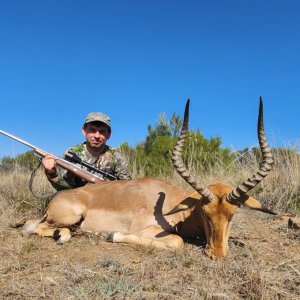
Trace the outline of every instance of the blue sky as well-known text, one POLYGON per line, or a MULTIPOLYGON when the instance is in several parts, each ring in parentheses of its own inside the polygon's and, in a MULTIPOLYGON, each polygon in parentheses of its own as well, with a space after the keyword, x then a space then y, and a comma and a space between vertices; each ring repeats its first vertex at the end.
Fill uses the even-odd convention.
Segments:
MULTIPOLYGON (((173 0, 111 1, 46 0, 6 1, 0 0, 0 128, 57 155, 61 155, 66 148, 82 141, 81 126, 87 114, 92 111, 101 111, 111 116, 113 132, 109 144, 115 147, 126 141, 133 147, 146 137, 148 124, 155 124, 159 114, 164 112, 169 118, 174 112, 182 116, 186 98, 191 98, 190 129, 201 129, 205 137, 221 135, 224 147, 239 149, 257 145, 256 127, 259 96, 263 96, 265 111, 265 127, 271 145, 276 147, 297 144, 300 136, 299 120, 300 110, 300 1, 283 0, 245 1, 240 0, 180 1, 173 0)), ((30 149, 0 135, 0 157, 7 155, 13 156, 30 149)))

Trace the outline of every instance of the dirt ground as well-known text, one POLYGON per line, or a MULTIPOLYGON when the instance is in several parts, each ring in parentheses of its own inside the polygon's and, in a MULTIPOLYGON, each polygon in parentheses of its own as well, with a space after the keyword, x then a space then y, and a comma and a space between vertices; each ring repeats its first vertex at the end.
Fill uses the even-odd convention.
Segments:
POLYGON ((8 224, 1 229, 0 236, 0 299, 7 299, 300 299, 300 230, 287 228, 288 216, 272 216, 240 208, 235 217, 229 239, 229 255, 218 261, 211 260, 204 254, 202 246, 188 244, 181 250, 167 251, 133 245, 108 243, 100 237, 88 234, 76 234, 68 243, 58 246, 52 239, 33 236, 23 236, 20 229, 11 228, 8 224))

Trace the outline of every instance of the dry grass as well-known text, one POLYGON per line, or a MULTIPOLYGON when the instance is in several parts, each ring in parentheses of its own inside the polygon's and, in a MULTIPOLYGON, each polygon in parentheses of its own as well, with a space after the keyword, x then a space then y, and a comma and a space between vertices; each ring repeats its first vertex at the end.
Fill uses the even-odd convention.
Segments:
MULTIPOLYGON (((29 173, 14 172, 10 174, 2 174, 0 182, 0 299, 182 299, 300 299, 300 232, 287 228, 287 217, 283 216, 276 217, 241 209, 234 219, 229 242, 230 253, 227 257, 219 261, 213 261, 204 255, 202 247, 189 244, 182 250, 170 251, 159 251, 150 247, 140 247, 135 245, 111 244, 94 235, 76 235, 66 244, 58 246, 50 239, 33 236, 22 236, 21 230, 9 226, 24 217, 39 217, 43 210, 43 204, 33 197, 28 189, 29 173)), ((252 194, 280 212, 295 211, 299 201, 299 158, 276 157, 276 166, 272 173, 252 194)), ((257 166, 250 160, 239 167, 238 172, 229 175, 229 169, 216 168, 203 177, 205 184, 219 179, 234 184, 252 175, 257 166)), ((41 174, 35 178, 34 190, 40 194, 52 192, 52 188, 41 174)), ((174 173, 173 177, 166 179, 184 188, 188 188, 184 182, 174 173)))

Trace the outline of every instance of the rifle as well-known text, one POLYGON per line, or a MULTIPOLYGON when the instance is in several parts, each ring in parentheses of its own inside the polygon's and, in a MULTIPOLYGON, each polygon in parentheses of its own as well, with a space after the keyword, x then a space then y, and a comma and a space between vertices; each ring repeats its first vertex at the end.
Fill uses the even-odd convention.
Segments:
MULTIPOLYGON (((86 181, 92 183, 102 182, 104 179, 96 174, 94 174, 77 166, 69 161, 51 154, 25 141, 17 137, 2 130, 0 130, 0 133, 17 141, 33 149, 34 152, 38 155, 42 157, 44 157, 47 155, 52 155, 56 161, 57 165, 73 173, 79 177, 80 177, 86 181)), ((106 172, 93 167, 93 166, 85 162, 83 162, 79 157, 80 163, 82 165, 88 164, 85 166, 88 167, 92 170, 91 167, 94 169, 94 172, 97 171, 96 173, 103 175, 111 179, 116 179, 118 178, 106 172)))
POLYGON ((117 177, 109 173, 104 171, 99 168, 94 167, 93 165, 84 161, 79 157, 72 152, 71 151, 67 151, 65 155, 65 156, 68 160, 68 161, 76 163, 80 165, 84 166, 90 170, 92 174, 99 174, 109 179, 114 180, 118 179, 117 177))

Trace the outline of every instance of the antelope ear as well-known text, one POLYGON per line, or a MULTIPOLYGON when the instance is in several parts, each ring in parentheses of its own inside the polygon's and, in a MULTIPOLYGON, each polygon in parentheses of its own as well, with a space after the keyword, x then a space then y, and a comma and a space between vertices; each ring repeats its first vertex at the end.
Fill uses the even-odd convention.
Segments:
POLYGON ((242 204, 251 209, 260 211, 266 213, 274 215, 276 215, 278 214, 274 212, 269 209, 260 203, 259 201, 252 197, 247 197, 246 199, 241 201, 242 204))

